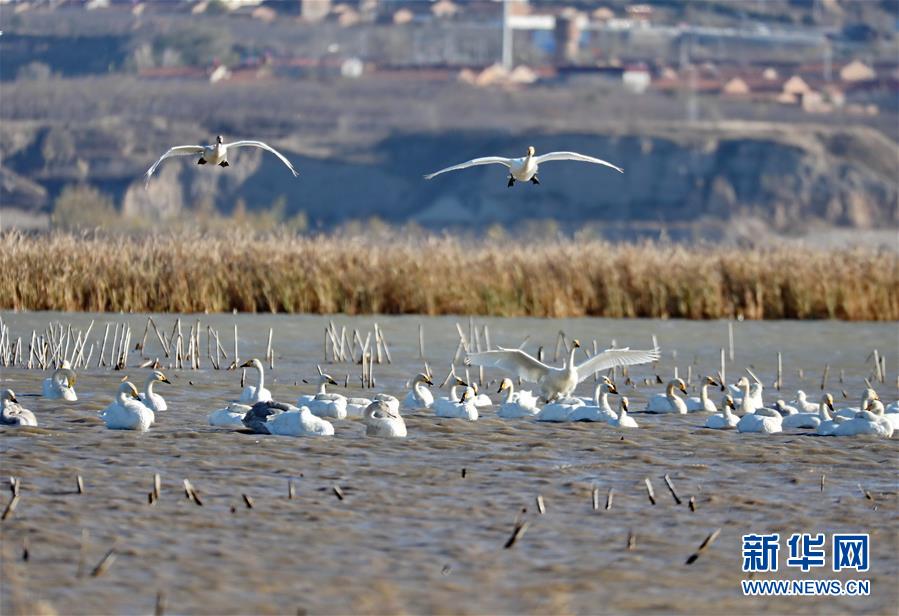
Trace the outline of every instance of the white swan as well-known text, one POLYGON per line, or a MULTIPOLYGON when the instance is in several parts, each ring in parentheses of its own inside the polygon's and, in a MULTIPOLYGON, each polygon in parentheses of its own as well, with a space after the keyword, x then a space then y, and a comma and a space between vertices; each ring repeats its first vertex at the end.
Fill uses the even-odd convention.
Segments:
POLYGON ((60 368, 55 371, 52 376, 48 377, 43 380, 42 389, 43 397, 50 399, 63 399, 67 401, 77 401, 77 395, 74 389, 76 380, 76 376, 68 360, 64 360, 60 368))
MULTIPOLYGON (((437 417, 450 418, 459 418, 474 421, 478 419, 478 410, 474 403, 474 388, 466 386, 464 392, 457 402, 451 400, 446 398, 440 398, 434 402, 433 408, 437 417)), ((457 385, 450 390, 454 395, 457 390, 457 385)))
POLYGON ((762 407, 756 410, 752 413, 745 414, 739 421, 737 425, 738 432, 744 433, 749 432, 766 433, 768 434, 782 432, 782 423, 784 418, 775 410, 762 407))
POLYGON ((536 404, 537 400, 528 392, 515 392, 512 380, 508 378, 504 378, 501 382, 497 394, 501 394, 507 392, 505 400, 501 404, 497 412, 497 416, 506 419, 520 418, 533 416, 539 412, 536 404))
MULTIPOLYGON (((854 418, 845 421, 836 426, 833 432, 833 436, 842 436, 873 435, 886 438, 891 438, 894 431, 894 426, 882 416, 870 410, 865 410, 856 414, 854 418)), ((873 408, 873 404, 869 403, 868 409, 873 408)))
POLYGON ((870 388, 866 388, 863 393, 861 398, 860 405, 856 407, 843 407, 835 411, 835 416, 850 419, 855 417, 857 413, 863 410, 868 410, 876 414, 882 414, 885 410, 883 405, 874 389, 870 388))
POLYGON ((373 396, 372 401, 380 401, 385 402, 392 413, 399 414, 400 403, 399 399, 392 395, 384 393, 378 393, 373 396))
MULTIPOLYGON (((817 429, 824 418, 823 410, 833 411, 833 399, 830 393, 824 393, 818 408, 815 413, 800 412, 792 415, 784 416, 782 424, 782 428, 807 429, 817 429)), ((831 419, 828 414, 827 419, 831 419)))
POLYGON ((37 427, 37 422, 36 417, 32 411, 26 409, 19 404, 14 392, 10 389, 5 389, 0 396, 0 410, 0 425, 19 426, 28 426, 37 427))
POLYGON ((722 400, 721 407, 721 412, 708 417, 704 425, 705 428, 712 429, 732 429, 736 428, 739 422, 740 418, 731 411, 736 409, 732 395, 727 394, 722 400))
POLYGON ((650 413, 663 414, 668 413, 687 414, 688 408, 684 399, 677 395, 676 390, 685 394, 687 393, 686 386, 683 380, 679 378, 675 378, 668 383, 664 394, 655 394, 648 400, 644 411, 650 413))
POLYGON ((715 380, 710 377, 705 377, 702 384, 699 397, 694 396, 690 397, 685 400, 688 412, 704 412, 715 413, 717 410, 713 401, 709 398, 708 393, 709 386, 717 386, 718 384, 715 380))
POLYGON ((246 414, 251 408, 251 406, 236 402, 232 402, 227 406, 221 409, 215 410, 208 415, 208 422, 210 426, 237 428, 244 428, 243 419, 246 414))
POLYGON ((472 383, 471 386, 474 391, 474 405, 480 408, 489 407, 493 405, 492 401, 488 395, 480 392, 479 387, 477 383, 472 383))
POLYGON ((659 349, 648 350, 610 349, 597 354, 578 365, 574 363, 575 354, 581 343, 574 339, 568 360, 560 367, 549 366, 519 349, 504 349, 468 354, 466 358, 466 364, 503 369, 516 375, 523 380, 537 383, 541 390, 541 398, 546 402, 570 395, 578 384, 596 372, 614 367, 618 367, 643 364, 658 360, 660 356, 659 349))
POLYGON ((140 395, 141 399, 146 406, 155 412, 163 411, 167 411, 167 404, 161 395, 157 394, 153 391, 153 387, 156 382, 161 382, 171 384, 171 382, 161 371, 153 371, 147 378, 144 391, 140 395))
POLYGON ((889 404, 885 407, 885 414, 894 414, 899 413, 899 401, 896 401, 889 404))
POLYGON ((119 385, 115 401, 100 412, 100 418, 104 420, 108 429, 119 430, 126 430, 147 431, 155 419, 153 411, 142 402, 135 386, 128 381, 124 381, 119 385))
POLYGON ((603 165, 614 169, 623 174, 623 169, 609 162, 596 158, 573 152, 564 151, 552 152, 537 156, 533 146, 528 146, 525 157, 517 158, 508 158, 496 156, 492 156, 473 159, 423 176, 428 180, 446 172, 464 169, 474 166, 493 164, 501 164, 509 169, 508 187, 513 186, 515 181, 525 182, 530 181, 534 184, 540 184, 537 176, 539 165, 545 162, 561 160, 571 160, 603 165))
POLYGON ((775 400, 774 408, 780 412, 782 416, 794 415, 799 412, 797 408, 793 406, 789 405, 782 399, 775 400))
POLYGON ((341 420, 347 418, 347 398, 340 394, 326 392, 326 385, 337 385, 337 382, 329 375, 321 372, 318 377, 319 388, 317 393, 313 395, 301 395, 298 400, 297 407, 301 408, 305 406, 315 415, 321 417, 326 417, 341 420))
POLYGON ((273 153, 284 163, 295 177, 299 174, 288 159, 272 147, 260 141, 246 140, 227 143, 223 143, 223 138, 220 134, 216 139, 216 143, 211 145, 185 145, 172 147, 159 158, 148 170, 145 175, 145 185, 148 184, 152 175, 164 159, 175 156, 201 155, 197 163, 203 165, 208 164, 229 167, 228 156, 229 150, 240 147, 257 147, 273 153))
POLYGON ((794 407, 800 412, 811 413, 817 411, 818 406, 807 400, 807 394, 802 390, 797 390, 797 398, 789 403, 790 405, 794 407))
POLYGON ((569 416, 569 420, 573 422, 583 421, 592 422, 610 422, 617 419, 618 415, 613 411, 609 403, 608 398, 609 394, 618 394, 618 390, 611 381, 605 381, 598 384, 595 389, 592 404, 588 404, 575 408, 569 416))
POLYGON ((836 429, 842 421, 831 417, 828 411, 833 410, 832 397, 827 393, 819 406, 819 417, 820 421, 816 429, 816 433, 821 436, 833 436, 836 429))
POLYGON ((401 415, 391 410, 389 406, 386 402, 380 400, 376 400, 364 410, 363 420, 366 425, 366 436, 373 436, 396 437, 407 437, 407 431, 405 423, 401 415))
POLYGON ((434 397, 432 393, 425 385, 433 386, 433 382, 430 376, 420 373, 414 377, 412 384, 412 388, 403 401, 403 408, 409 410, 414 410, 431 407, 434 401, 434 397))
POLYGON ((305 406, 298 408, 291 405, 272 401, 256 403, 244 416, 243 422, 246 427, 257 433, 287 436, 334 436, 334 426, 328 421, 316 416, 305 406))
POLYGON ((543 407, 536 416, 536 421, 543 422, 567 422, 571 421, 571 416, 574 411, 585 405, 582 399, 575 397, 564 397, 557 398, 543 407))
POLYGON ((255 368, 258 374, 258 378, 257 385, 247 385, 244 388, 239 399, 240 404, 252 405, 258 402, 270 401, 272 398, 271 392, 264 387, 264 369, 260 360, 254 358, 246 362, 239 367, 243 368, 250 367, 255 368))
POLYGON ((735 403, 739 406, 740 413, 744 415, 754 413, 759 409, 763 408, 762 397, 762 387, 761 383, 756 383, 751 386, 748 377, 742 376, 734 386, 740 391, 740 397, 734 396, 735 403))
POLYGON ((609 422, 609 425, 613 427, 624 428, 637 428, 639 427, 636 421, 627 413, 629 406, 628 398, 625 396, 621 396, 619 402, 619 414, 617 418, 609 422))

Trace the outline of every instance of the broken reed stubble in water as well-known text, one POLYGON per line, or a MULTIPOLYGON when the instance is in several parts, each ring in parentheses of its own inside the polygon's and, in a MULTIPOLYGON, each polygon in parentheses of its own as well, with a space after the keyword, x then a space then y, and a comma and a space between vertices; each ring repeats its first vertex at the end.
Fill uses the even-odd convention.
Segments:
MULTIPOLYGON (((794 246, 752 249, 692 247, 664 244, 611 244, 597 240, 536 240, 523 247, 511 241, 476 242, 452 237, 432 237, 424 240, 397 235, 388 241, 372 237, 260 235, 238 231, 220 235, 185 233, 137 236, 0 233, 0 308, 37 310, 155 312, 229 311, 310 313, 475 314, 558 317, 581 316, 699 318, 821 318, 899 320, 899 254, 868 249, 822 250, 794 246), (565 282, 543 274, 546 270, 560 272, 565 282), (266 251, 258 251, 259 242, 268 239, 266 251), (830 284, 819 284, 824 271, 830 284), (346 245, 358 246, 358 251, 346 251, 346 245)), ((111 362, 121 358, 123 334, 119 331, 111 362)))

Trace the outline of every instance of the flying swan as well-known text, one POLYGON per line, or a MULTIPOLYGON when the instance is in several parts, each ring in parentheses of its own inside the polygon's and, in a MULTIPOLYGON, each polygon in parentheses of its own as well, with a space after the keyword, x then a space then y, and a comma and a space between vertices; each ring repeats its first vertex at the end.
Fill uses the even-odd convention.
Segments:
POLYGON ((512 187, 516 181, 525 182, 529 181, 535 184, 539 184, 538 173, 538 167, 541 163, 559 160, 571 160, 604 165, 623 173, 623 169, 606 161, 574 152, 562 151, 547 153, 539 156, 535 156, 535 150, 534 146, 528 146, 526 156, 519 158, 508 158, 496 156, 491 156, 473 159, 423 176, 428 180, 446 172, 464 169, 474 166, 493 164, 501 164, 509 169, 508 187, 512 187))
POLYGON ((229 167, 228 154, 230 149, 241 147, 256 147, 269 151, 278 157, 289 169, 295 178, 299 174, 286 157, 264 142, 252 140, 245 140, 228 143, 223 143, 223 138, 220 134, 216 139, 216 143, 211 145, 185 145, 172 147, 153 164, 145 174, 145 185, 148 184, 152 175, 163 160, 174 156, 201 155, 196 164, 204 165, 209 164, 229 167))
POLYGON ((519 349, 506 349, 501 347, 497 350, 468 354, 465 361, 469 365, 499 368, 516 375, 526 381, 537 383, 541 390, 541 396, 544 401, 548 402, 560 397, 567 397, 573 392, 578 383, 582 382, 595 372, 617 367, 643 364, 657 361, 660 357, 659 350, 631 350, 627 348, 609 349, 597 354, 578 365, 574 364, 575 353, 580 346, 580 342, 574 339, 569 359, 560 367, 549 366, 519 349))

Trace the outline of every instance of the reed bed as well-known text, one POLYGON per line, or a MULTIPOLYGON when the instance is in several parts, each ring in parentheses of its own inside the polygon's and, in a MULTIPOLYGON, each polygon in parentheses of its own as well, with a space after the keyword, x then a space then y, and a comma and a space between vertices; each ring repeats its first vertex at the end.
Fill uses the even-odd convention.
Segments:
POLYGON ((508 316, 575 317, 580 316, 690 318, 899 320, 899 257, 896 252, 870 249, 822 250, 794 246, 773 248, 693 247, 670 244, 614 244, 592 239, 479 240, 451 237, 409 237, 398 233, 357 236, 230 233, 211 235, 189 232, 135 236, 57 233, 38 236, 9 231, 0 237, 0 305, 3 309, 81 311, 172 312, 230 311, 303 313, 468 314, 508 316))

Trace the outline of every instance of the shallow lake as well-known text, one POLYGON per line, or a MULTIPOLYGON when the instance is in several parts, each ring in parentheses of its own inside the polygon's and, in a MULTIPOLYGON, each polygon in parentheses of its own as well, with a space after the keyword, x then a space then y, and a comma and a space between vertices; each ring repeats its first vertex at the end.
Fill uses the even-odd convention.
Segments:
MULTIPOLYGON (((108 404, 125 373, 140 387, 147 373, 136 350, 122 373, 96 366, 105 323, 129 322, 135 345, 143 333, 147 315, 102 315, 4 312, 0 316, 26 347, 32 333, 57 320, 82 330, 94 319, 91 341, 97 345, 88 369, 78 369, 78 402, 66 404, 39 398, 44 371, 0 367, 0 387, 11 387, 40 420, 39 429, 0 428, 0 475, 21 478, 21 497, 14 514, 2 523, 2 613, 35 612, 48 605, 60 613, 150 613, 160 592, 168 613, 423 613, 604 613, 637 610, 698 613, 798 612, 805 613, 893 613, 898 603, 897 439, 815 437, 804 430, 764 435, 702 430, 705 414, 652 416, 640 413, 648 395, 664 390, 654 377, 690 376, 694 391, 702 374, 714 374, 729 337, 726 322, 577 319, 563 320, 486 318, 492 345, 523 347, 552 361, 559 330, 583 343, 649 348, 654 334, 664 354, 660 363, 630 369, 631 386, 617 379, 641 428, 622 432, 600 423, 546 424, 525 420, 503 420, 485 408, 478 422, 438 419, 429 410, 405 414, 409 438, 396 440, 366 438, 361 421, 337 421, 335 438, 313 439, 253 435, 207 426, 206 415, 240 394, 240 371, 213 370, 206 356, 206 325, 219 329, 223 348, 232 353, 233 324, 239 325, 240 359, 264 356, 271 327, 276 367, 265 374, 275 398, 289 402, 311 391, 317 363, 355 395, 382 391, 405 396, 407 381, 422 368, 418 327, 423 326, 425 353, 438 385, 445 377, 458 343, 457 320, 468 336, 468 317, 332 317, 337 326, 368 333, 377 321, 388 341, 392 363, 375 364, 376 390, 360 390, 359 365, 323 361, 323 343, 328 317, 265 315, 195 315, 184 317, 182 331, 201 320, 201 370, 171 370, 152 329, 143 354, 159 358, 173 385, 156 385, 170 405, 147 434, 107 431, 95 413, 108 404), (870 598, 745 598, 741 592, 741 534, 780 532, 781 569, 757 579, 871 579, 870 598), (871 570, 867 575, 832 573, 828 567, 805 574, 785 566, 785 538, 794 532, 865 532, 871 535, 871 570), (683 564, 711 531, 721 528, 720 535, 691 566, 683 564), (101 576, 89 574, 113 545, 116 558, 101 576), (512 548, 502 549, 519 518, 529 525, 512 548), (162 477, 161 501, 148 506, 154 472, 162 477), (181 482, 189 477, 204 505, 186 500, 181 482), (668 473, 683 504, 677 506, 662 480, 668 473), (651 479, 657 504, 650 505, 643 480, 651 479), (76 494, 76 475, 82 475, 86 493, 76 494), (534 504, 538 493, 545 501, 545 515, 534 504), (594 486, 599 494, 599 510, 591 506, 594 486), (297 494, 288 500, 290 480, 297 494)), ((829 365, 828 388, 840 406, 856 405, 873 368, 872 349, 886 354, 887 378, 877 389, 885 402, 895 400, 899 329, 895 323, 734 322, 735 355, 725 375, 732 384, 747 366, 766 384, 765 402, 792 398, 800 387, 817 401, 825 365, 829 365), (774 391, 778 350, 783 354, 783 393, 774 391)), ((484 390, 494 398, 499 371, 487 370, 484 390)), ((174 315, 156 315, 161 330, 171 333, 174 315)), ((594 379, 587 379, 577 393, 591 395, 594 379)))

